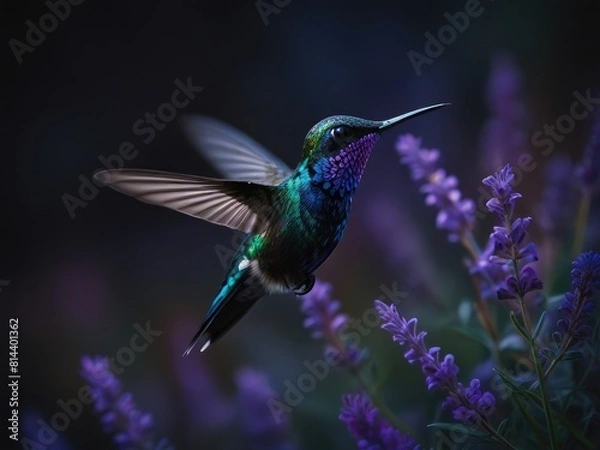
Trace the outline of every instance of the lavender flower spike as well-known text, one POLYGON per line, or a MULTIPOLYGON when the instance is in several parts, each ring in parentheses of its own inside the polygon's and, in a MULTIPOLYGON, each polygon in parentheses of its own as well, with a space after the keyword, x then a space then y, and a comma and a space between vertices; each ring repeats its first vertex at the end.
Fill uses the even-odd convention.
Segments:
POLYGON ((536 246, 528 240, 528 228, 532 221, 530 217, 514 219, 514 211, 516 199, 520 198, 521 194, 513 192, 512 183, 515 174, 508 163, 497 173, 484 179, 482 183, 491 188, 492 197, 486 204, 489 211, 497 214, 503 225, 494 227, 494 231, 490 236, 490 241, 493 246, 493 253, 488 259, 492 262, 511 266, 514 273, 506 279, 502 286, 497 291, 498 300, 511 300, 518 299, 524 302, 525 295, 534 291, 541 290, 543 286, 534 269, 526 265, 539 259, 536 246))
POLYGON ((326 360, 333 365, 341 364, 347 367, 355 368, 361 363, 365 355, 356 345, 345 342, 340 335, 340 331, 348 325, 348 317, 338 312, 340 308, 340 301, 332 299, 332 285, 316 280, 313 289, 301 298, 301 309, 306 316, 304 326, 311 331, 311 336, 316 339, 322 338, 326 341, 325 354, 326 360))
POLYGON ((492 212, 498 214, 502 221, 508 217, 512 216, 516 199, 522 196, 518 193, 513 193, 512 184, 514 177, 510 164, 506 164, 500 171, 493 175, 487 177, 481 182, 485 185, 490 186, 493 197, 486 203, 486 207, 492 212))
POLYGON ((105 432, 114 435, 113 439, 120 449, 152 450, 165 448, 164 441, 155 446, 153 438, 153 422, 150 414, 145 414, 138 410, 130 393, 124 393, 119 379, 111 372, 108 358, 83 356, 81 360, 81 375, 90 385, 94 401, 94 410, 101 415, 101 419, 105 432))
POLYGON ((475 217, 474 218, 475 204, 471 199, 461 199, 461 194, 458 188, 458 182, 455 176, 448 176, 444 170, 438 167, 439 151, 422 148, 420 139, 410 134, 399 136, 396 148, 401 157, 401 162, 409 166, 413 180, 421 182, 421 190, 426 196, 425 204, 435 206, 439 210, 436 220, 436 226, 440 229, 449 231, 449 240, 453 242, 463 239, 473 229, 475 217))
POLYGON ((407 320, 399 314, 394 304, 389 306, 376 299, 375 307, 383 323, 381 327, 390 333, 394 341, 407 348, 404 356, 409 363, 419 363, 425 376, 428 390, 443 390, 449 395, 443 403, 443 407, 451 412, 454 419, 462 422, 468 426, 475 427, 483 424, 489 430, 489 417, 494 411, 496 399, 490 392, 481 392, 479 388, 480 384, 479 379, 472 379, 466 388, 456 379, 460 368, 455 364, 453 355, 449 354, 440 360, 440 347, 427 348, 424 339, 427 333, 423 331, 418 331, 416 318, 407 320))
POLYGON ((600 289, 600 253, 589 251, 580 255, 573 263, 573 269, 571 272, 571 291, 566 293, 564 298, 559 308, 562 317, 558 322, 559 331, 566 337, 565 342, 569 342, 569 348, 579 342, 587 336, 591 330, 590 326, 586 322, 596 304, 592 301, 593 291, 600 289))
POLYGON ((373 406, 368 398, 362 394, 347 394, 342 397, 342 411, 339 417, 346 425, 349 431, 357 441, 358 448, 362 450, 417 450, 421 448, 409 435, 403 435, 389 424, 385 419, 381 418, 378 410, 373 406))

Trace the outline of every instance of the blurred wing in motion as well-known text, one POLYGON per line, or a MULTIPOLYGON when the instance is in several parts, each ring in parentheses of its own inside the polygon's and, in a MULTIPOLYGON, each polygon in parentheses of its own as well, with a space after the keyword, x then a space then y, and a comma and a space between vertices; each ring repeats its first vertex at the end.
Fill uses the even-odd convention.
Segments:
POLYGON ((191 143, 227 178, 254 182, 269 185, 277 185, 291 174, 292 170, 283 162, 255 141, 240 131, 218 120, 203 116, 187 116, 182 121, 183 128, 191 143))
POLYGON ((271 203, 273 187, 241 181, 224 180, 156 171, 131 169, 129 170, 108 170, 95 173, 95 178, 115 190, 135 198, 143 202, 169 208, 200 219, 248 233, 262 232, 267 224, 271 203))

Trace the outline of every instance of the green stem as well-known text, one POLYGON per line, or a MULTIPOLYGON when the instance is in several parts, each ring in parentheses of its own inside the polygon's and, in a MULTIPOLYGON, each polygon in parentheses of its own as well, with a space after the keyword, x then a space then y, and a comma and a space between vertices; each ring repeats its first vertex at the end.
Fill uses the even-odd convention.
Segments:
POLYGON ((492 437, 495 440, 499 443, 510 449, 515 450, 520 450, 516 447, 500 434, 489 424, 490 423, 486 421, 482 423, 482 428, 488 432, 492 437))
POLYGON ((559 446, 555 428, 548 394, 543 370, 537 354, 536 347, 534 340, 531 337, 529 341, 532 357, 539 382, 540 389, 543 405, 543 409, 550 437, 551 450, 558 450, 559 446))
POLYGON ((544 378, 547 378, 557 365, 562 359, 567 350, 570 346, 572 339, 572 337, 570 337, 566 340, 568 341, 564 341, 558 354, 551 362, 550 364, 544 373, 544 378))
MULTIPOLYGON (((543 409, 550 437, 551 450, 558 450, 559 448, 554 425, 553 420, 549 397, 546 387, 544 373, 538 356, 536 343, 532 335, 532 327, 524 297, 519 296, 519 301, 523 317, 524 326, 528 334, 527 339, 538 379, 539 383, 543 409)), ((519 277, 519 270, 517 258, 516 258, 512 260, 516 278, 519 277)))
POLYGON ((590 193, 586 190, 583 194, 581 198, 579 206, 577 215, 574 240, 572 250, 573 256, 579 255, 582 250, 588 219, 591 202, 591 197, 590 193))
MULTIPOLYGON (((547 377, 562 359, 573 343, 574 335, 569 334, 567 339, 562 341, 558 355, 553 359, 548 368, 545 372, 544 376, 547 377)), ((578 289, 574 292, 577 297, 577 308, 574 313, 574 317, 581 317, 582 311, 585 306, 585 303, 581 297, 582 295, 581 291, 578 289)))
MULTIPOLYGON (((527 306, 524 297, 519 297, 519 301, 524 324, 525 328, 530 336, 531 336, 533 330, 527 306)), ((515 276, 518 280, 520 277, 518 262, 517 258, 512 260, 515 276)))
POLYGON ((373 404, 393 427, 405 433, 415 436, 414 430, 400 419, 392 412, 384 401, 380 397, 363 375, 362 372, 356 369, 351 369, 350 371, 357 381, 358 383, 368 396, 373 404))
POLYGON ((545 448, 547 445, 547 441, 539 425, 536 420, 532 417, 526 409, 521 399, 516 392, 512 397, 518 408, 525 419, 529 425, 536 435, 539 442, 540 442, 541 448, 545 448))

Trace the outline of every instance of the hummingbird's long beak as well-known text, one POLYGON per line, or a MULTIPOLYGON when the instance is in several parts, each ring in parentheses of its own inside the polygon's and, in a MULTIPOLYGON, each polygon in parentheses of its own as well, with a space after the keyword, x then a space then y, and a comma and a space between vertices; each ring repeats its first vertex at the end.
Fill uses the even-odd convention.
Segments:
POLYGON ((382 131, 387 129, 393 126, 406 120, 428 112, 450 105, 450 103, 441 103, 432 105, 411 111, 406 113, 387 120, 381 121, 378 128, 382 131))

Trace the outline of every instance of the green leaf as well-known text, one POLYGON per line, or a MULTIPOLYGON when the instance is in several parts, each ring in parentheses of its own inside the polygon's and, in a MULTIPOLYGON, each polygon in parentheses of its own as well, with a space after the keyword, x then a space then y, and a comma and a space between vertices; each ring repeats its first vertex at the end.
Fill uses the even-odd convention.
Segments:
POLYGON ((523 396, 531 399, 540 407, 542 407, 542 400, 537 394, 522 386, 515 380, 509 375, 498 369, 494 368, 493 370, 501 377, 503 381, 514 393, 523 395, 523 396))
POLYGON ((498 374, 506 385, 513 391, 518 391, 522 389, 522 387, 509 375, 498 369, 494 368, 493 370, 498 374))
POLYGON ((438 428, 444 430, 456 432, 457 431, 461 432, 473 437, 484 438, 488 437, 488 434, 477 430, 473 429, 461 424, 441 422, 435 422, 426 426, 429 427, 438 428))
POLYGON ((492 352, 494 346, 493 342, 489 336, 481 330, 479 329, 468 327, 452 327, 451 329, 460 335, 466 338, 482 345, 492 352))
POLYGON ((557 349, 561 347, 563 336, 562 334, 558 332, 554 332, 553 334, 552 332, 552 339, 557 349))
POLYGON ((511 311, 510 314, 510 319, 517 330, 528 342, 532 339, 527 331, 519 321, 513 311, 511 311))
POLYGON ((583 351, 577 349, 573 349, 566 352, 563 356, 562 360, 574 360, 584 358, 585 354, 583 351))
POLYGON ((508 418, 506 418, 498 425, 497 429, 497 433, 501 435, 503 435, 508 425, 508 418))
POLYGON ((539 354, 543 357, 550 360, 554 359, 556 356, 556 350, 555 350, 551 348, 542 348, 541 350, 540 348, 539 354))
POLYGON ((539 318, 534 330, 532 338, 535 341, 539 335, 542 329, 546 314, 546 311, 543 311, 539 318))

